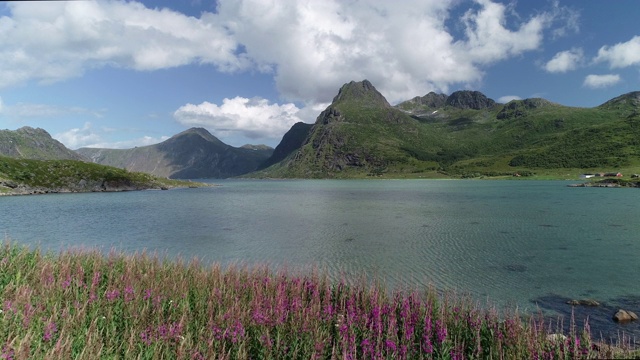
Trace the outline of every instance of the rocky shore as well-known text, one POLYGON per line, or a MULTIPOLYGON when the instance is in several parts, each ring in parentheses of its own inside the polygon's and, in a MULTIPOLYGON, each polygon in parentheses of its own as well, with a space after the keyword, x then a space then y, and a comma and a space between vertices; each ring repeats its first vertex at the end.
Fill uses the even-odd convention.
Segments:
POLYGON ((620 188, 627 187, 636 188, 640 188, 640 181, 635 180, 633 181, 629 180, 615 179, 607 179, 594 182, 588 182, 577 184, 571 184, 567 187, 593 187, 614 188, 620 188))
POLYGON ((76 193, 99 192, 117 192, 130 191, 153 190, 166 190, 179 187, 201 187, 205 184, 183 182, 183 184, 175 185, 156 183, 138 183, 124 180, 118 181, 108 181, 104 180, 96 181, 88 181, 83 179, 78 182, 55 187, 30 186, 23 183, 18 183, 12 180, 0 180, 0 196, 23 195, 51 194, 58 193, 76 193))

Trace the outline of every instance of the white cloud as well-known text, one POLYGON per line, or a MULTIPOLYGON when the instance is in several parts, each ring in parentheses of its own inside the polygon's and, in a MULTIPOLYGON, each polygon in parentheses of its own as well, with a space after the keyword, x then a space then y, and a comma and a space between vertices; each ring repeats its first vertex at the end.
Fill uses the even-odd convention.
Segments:
POLYGON ((202 126, 210 130, 215 136, 222 137, 238 134, 251 139, 279 139, 294 124, 303 120, 301 110, 296 105, 289 103, 280 105, 276 103, 270 104, 268 100, 260 98, 251 98, 236 97, 232 99, 224 99, 221 105, 205 102, 198 105, 186 104, 175 111, 174 118, 180 123, 186 126, 202 126))
POLYGON ((76 149, 101 140, 100 136, 93 131, 91 123, 86 122, 82 128, 73 128, 65 132, 60 133, 53 135, 53 138, 63 143, 67 147, 71 149, 76 149))
POLYGON ((105 141, 102 134, 113 132, 113 129, 105 128, 101 130, 96 130, 90 122, 85 122, 82 128, 73 128, 63 132, 53 135, 53 138, 61 142, 67 147, 71 149, 77 149, 83 147, 100 148, 121 149, 132 148, 138 146, 143 146, 155 144, 163 141, 169 138, 168 136, 163 136, 156 138, 149 136, 145 136, 133 139, 118 141, 105 141))
POLYGON ((46 83, 78 76, 89 69, 108 66, 148 71, 196 63, 211 64, 222 71, 238 71, 250 69, 273 73, 278 90, 287 101, 318 103, 329 101, 341 85, 351 80, 370 79, 392 103, 431 91, 447 92, 450 85, 457 84, 468 85, 481 81, 487 65, 540 48, 545 30, 550 30, 557 19, 568 16, 556 2, 545 12, 540 12, 528 19, 522 20, 503 4, 487 0, 473 0, 478 5, 458 19, 449 19, 461 3, 455 0, 357 1, 324 0, 308 1, 220 0, 217 13, 204 12, 197 18, 166 9, 149 9, 139 2, 107 1, 70 2, 9 2, 10 16, 0 17, 0 87, 7 87, 33 80, 46 83), (458 23, 464 30, 463 38, 454 38, 445 22, 458 23))
POLYGON ((505 95, 507 96, 503 96, 497 99, 497 102, 500 103, 505 104, 513 100, 521 100, 522 98, 518 96, 514 95, 505 95))
POLYGON ((199 18, 190 17, 167 9, 149 9, 136 2, 112 1, 67 1, 61 2, 10 2, 7 6, 12 16, 0 16, 0 56, 3 60, 0 64, 0 89, 33 80, 47 83, 81 75, 85 70, 98 67, 110 66, 142 70, 155 70, 195 63, 212 63, 224 72, 244 68, 248 62, 235 54, 237 44, 220 23, 214 14, 205 13, 199 18))
POLYGON ((640 36, 635 36, 630 40, 623 43, 619 43, 612 46, 604 46, 599 49, 597 57, 593 60, 596 62, 608 62, 611 68, 621 68, 636 65, 640 65, 640 36))
POLYGON ((378 1, 299 1, 221 0, 218 13, 236 40, 245 46, 247 57, 253 60, 259 69, 273 72, 278 90, 286 99, 296 101, 325 102, 331 99, 342 84, 351 80, 369 79, 393 103, 433 90, 446 93, 450 85, 457 83, 477 83, 482 79, 484 66, 539 48, 542 42, 544 30, 551 28, 556 12, 543 12, 511 28, 505 25, 513 20, 504 5, 486 0, 474 0, 479 6, 477 10, 469 10, 462 19, 452 19, 462 24, 465 30, 465 38, 456 40, 445 25, 459 1, 439 1, 409 0, 400 2, 378 1))
POLYGON ((556 53, 553 58, 545 64, 544 68, 547 72, 556 73, 563 73, 571 70, 575 70, 583 61, 583 50, 579 48, 569 50, 556 53))
POLYGON ((621 80, 620 76, 616 74, 594 75, 593 74, 585 77, 583 84, 583 86, 594 89, 608 87, 616 84, 621 80))

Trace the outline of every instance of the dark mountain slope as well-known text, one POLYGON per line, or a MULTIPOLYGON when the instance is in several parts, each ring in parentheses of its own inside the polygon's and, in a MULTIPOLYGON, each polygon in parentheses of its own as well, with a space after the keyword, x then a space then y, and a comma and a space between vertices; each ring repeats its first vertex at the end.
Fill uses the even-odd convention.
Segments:
POLYGON ((293 152, 300 148, 308 136, 313 125, 299 122, 292 126, 292 127, 283 137, 281 141, 274 150, 272 155, 260 165, 258 169, 262 170, 283 160, 293 152))
POLYGON ((273 149, 266 147, 260 147, 252 148, 248 147, 236 148, 222 142, 203 128, 191 128, 170 138, 163 142, 158 144, 130 149, 96 149, 88 148, 78 149, 79 153, 97 163, 126 169, 132 171, 146 172, 158 176, 174 178, 225 178, 241 175, 256 170, 258 166, 272 154, 273 149))

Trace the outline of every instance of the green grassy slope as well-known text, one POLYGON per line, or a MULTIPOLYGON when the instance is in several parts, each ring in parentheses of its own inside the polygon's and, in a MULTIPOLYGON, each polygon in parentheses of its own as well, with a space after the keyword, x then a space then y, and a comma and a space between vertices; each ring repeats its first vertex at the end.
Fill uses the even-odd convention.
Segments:
POLYGON ((399 177, 457 177, 510 176, 515 173, 556 178, 576 177, 583 171, 620 171, 628 173, 640 173, 640 92, 623 95, 595 108, 575 108, 553 103, 543 99, 514 100, 506 104, 497 104, 479 92, 461 91, 448 96, 431 93, 421 98, 417 97, 394 107, 390 106, 368 81, 352 82, 343 86, 331 105, 318 118, 304 144, 286 159, 254 175, 260 177, 330 177, 343 178, 372 176, 399 177))
POLYGON ((0 194, 22 194, 56 192, 120 191, 127 190, 160 189, 182 186, 199 186, 200 184, 158 178, 148 174, 131 172, 122 169, 90 163, 72 160, 47 160, 17 159, 0 156, 0 194))

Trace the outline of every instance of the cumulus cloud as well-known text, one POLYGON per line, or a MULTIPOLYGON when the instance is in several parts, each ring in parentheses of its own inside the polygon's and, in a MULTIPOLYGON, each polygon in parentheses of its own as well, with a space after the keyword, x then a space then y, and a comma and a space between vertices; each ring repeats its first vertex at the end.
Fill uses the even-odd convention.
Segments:
POLYGON ((220 106, 206 101, 198 105, 187 104, 174 111, 174 118, 180 123, 187 126, 201 126, 208 129, 217 136, 223 137, 238 134, 247 138, 256 139, 266 138, 271 139, 278 139, 294 124, 303 120, 300 116, 301 109, 292 103, 281 104, 271 103, 267 100, 259 97, 253 98, 236 97, 231 99, 225 98, 220 106))
POLYGON ((93 131, 92 126, 90 122, 86 122, 82 128, 73 128, 61 133, 54 134, 52 137, 61 142, 67 147, 71 149, 76 149, 87 145, 93 143, 101 141, 100 136, 93 131))
POLYGON ((0 56, 3 60, 0 64, 0 88, 7 87, 33 80, 48 83, 80 75, 88 69, 106 66, 110 66, 140 70, 155 70, 195 63, 213 64, 223 71, 231 71, 243 68, 249 63, 236 53, 237 44, 213 14, 205 13, 199 18, 190 17, 167 9, 149 9, 137 2, 112 1, 79 1, 57 2, 11 2, 7 4, 11 16, 0 16, 0 56))
POLYGON ((431 90, 447 92, 450 85, 457 83, 476 83, 482 79, 484 66, 539 48, 542 42, 544 30, 550 28, 557 16, 563 16, 556 11, 542 12, 511 27, 507 26, 513 19, 505 5, 487 0, 474 0, 478 6, 466 12, 461 19, 452 19, 464 29, 464 38, 455 39, 445 24, 459 2, 410 0, 399 2, 378 1, 374 2, 317 1, 305 2, 298 1, 222 0, 219 4, 219 14, 236 40, 245 46, 247 55, 260 70, 273 72, 278 90, 288 100, 321 102, 330 100, 340 85, 349 80, 369 79, 383 92, 390 102, 397 102, 431 90))
POLYGON ((521 100, 522 98, 518 96, 514 95, 505 95, 507 96, 503 96, 497 99, 497 102, 500 103, 505 104, 513 100, 521 100))
POLYGON ((216 13, 204 12, 197 18, 166 9, 150 9, 135 1, 106 1, 77 2, 10 2, 7 6, 11 14, 0 18, 0 88, 35 80, 46 83, 77 76, 90 69, 108 66, 146 71, 191 64, 211 64, 221 71, 256 70, 273 74, 277 88, 285 100, 309 103, 328 102, 343 83, 353 80, 370 79, 393 103, 430 91, 446 92, 454 84, 469 85, 483 80, 485 66, 541 47, 545 30, 551 31, 560 18, 568 16, 557 3, 523 21, 504 4, 487 0, 474 0, 475 5, 458 18, 450 18, 459 12, 461 2, 453 0, 443 1, 406 0, 401 2, 377 1, 303 1, 219 0, 216 13), (450 23, 460 27, 463 35, 456 38, 449 29, 450 23))
POLYGON ((547 72, 556 73, 563 73, 572 70, 574 70, 582 63, 584 55, 583 54, 583 50, 579 48, 569 50, 556 53, 553 58, 545 64, 544 68, 547 72))
POLYGON ((599 49, 597 57, 593 60, 596 62, 608 62, 611 68, 622 68, 634 65, 640 65, 640 36, 635 36, 630 40, 623 43, 619 43, 612 46, 604 46, 599 49))
POLYGON ((139 138, 122 141, 109 142, 104 139, 103 135, 114 130, 109 128, 95 129, 91 122, 85 122, 82 128, 73 128, 66 131, 55 134, 52 137, 62 143, 67 147, 71 149, 77 149, 83 147, 100 148, 121 149, 132 148, 138 146, 152 145, 163 141, 169 138, 168 136, 163 136, 156 138, 149 136, 144 136, 139 138))
POLYGON ((593 74, 585 77, 583 84, 583 86, 594 89, 608 87, 617 84, 621 80, 620 76, 616 74, 594 75, 593 74))

